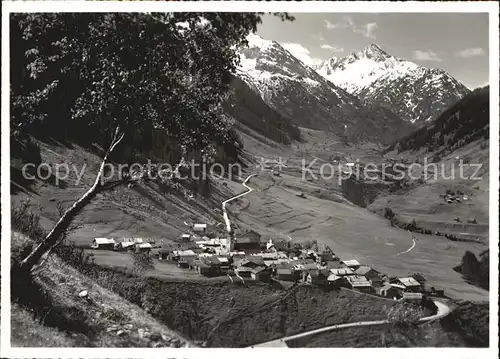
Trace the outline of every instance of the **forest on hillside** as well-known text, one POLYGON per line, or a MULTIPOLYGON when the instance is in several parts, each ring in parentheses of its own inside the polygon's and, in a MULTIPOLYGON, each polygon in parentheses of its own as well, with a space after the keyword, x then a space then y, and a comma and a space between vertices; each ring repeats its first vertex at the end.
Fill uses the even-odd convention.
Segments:
POLYGON ((483 138, 489 140, 489 86, 486 87, 477 89, 467 95, 441 114, 432 124, 421 128, 399 140, 388 148, 389 151, 396 149, 400 152, 411 150, 417 150, 426 146, 429 151, 433 151, 444 145, 447 151, 452 151, 465 145, 473 141, 483 138))
POLYGON ((300 140, 300 131, 298 127, 292 123, 291 119, 272 108, 265 103, 258 93, 254 92, 244 81, 234 76, 231 83, 233 92, 227 102, 226 109, 227 113, 238 120, 236 124, 240 123, 257 132, 279 143, 288 144, 293 140, 300 140))
MULTIPOLYGON (((96 144, 106 149, 116 128, 126 135, 118 155, 114 155, 113 160, 130 162, 150 157, 154 157, 174 163, 184 156, 215 158, 229 162, 236 161, 241 144, 234 130, 234 120, 224 112, 223 106, 231 94, 231 75, 240 61, 236 48, 246 43, 246 36, 257 29, 263 13, 38 13, 25 14, 12 14, 10 18, 10 42, 17 45, 11 47, 11 134, 15 140, 23 141, 27 135, 55 138, 62 142, 74 142, 84 146, 96 144)), ((292 20, 287 14, 275 13, 283 20, 292 20)))

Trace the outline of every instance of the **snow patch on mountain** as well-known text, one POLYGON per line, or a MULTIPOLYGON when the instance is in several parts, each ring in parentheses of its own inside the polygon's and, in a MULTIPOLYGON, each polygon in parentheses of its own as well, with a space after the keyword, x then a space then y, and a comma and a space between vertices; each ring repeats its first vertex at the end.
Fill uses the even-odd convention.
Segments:
MULTIPOLYGON (((240 57, 240 64, 237 69, 235 75, 246 83, 253 90, 260 95, 265 102, 280 113, 290 118, 298 126, 321 130, 331 131, 350 140, 357 141, 374 139, 386 142, 413 129, 389 110, 376 106, 366 107, 357 97, 326 79, 315 70, 296 57, 292 53, 275 41, 265 40, 258 36, 252 34, 247 37, 248 45, 239 49, 240 57)), ((371 53, 366 55, 379 58, 384 55, 377 49, 373 49, 371 53)))
POLYGON ((443 70, 426 68, 415 63, 394 57, 375 44, 373 44, 366 48, 342 58, 332 58, 315 67, 316 71, 328 80, 364 101, 377 104, 388 108, 405 120, 414 123, 429 121, 434 119, 445 109, 470 92, 466 87, 443 70))

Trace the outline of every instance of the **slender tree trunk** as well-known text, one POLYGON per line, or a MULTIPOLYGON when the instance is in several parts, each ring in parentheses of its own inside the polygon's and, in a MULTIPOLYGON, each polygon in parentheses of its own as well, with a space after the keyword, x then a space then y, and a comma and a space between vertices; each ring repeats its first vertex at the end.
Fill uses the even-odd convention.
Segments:
POLYGON ((20 264, 21 268, 27 270, 32 270, 35 265, 39 262, 42 257, 47 256, 50 251, 64 240, 64 233, 80 210, 89 203, 98 191, 100 183, 102 179, 105 166, 109 156, 123 138, 124 134, 119 135, 119 129, 117 128, 110 146, 104 157, 95 181, 91 188, 69 208, 64 213, 43 241, 36 246, 32 251, 20 264))

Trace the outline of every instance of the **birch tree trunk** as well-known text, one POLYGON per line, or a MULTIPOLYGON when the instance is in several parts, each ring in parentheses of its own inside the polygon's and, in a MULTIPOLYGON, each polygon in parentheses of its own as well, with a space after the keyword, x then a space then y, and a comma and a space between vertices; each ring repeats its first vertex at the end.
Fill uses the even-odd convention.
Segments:
POLYGON ((98 191, 103 175, 105 166, 109 156, 115 148, 121 141, 125 133, 119 134, 119 130, 117 126, 112 142, 103 159, 98 173, 94 183, 88 191, 83 194, 73 205, 66 210, 52 229, 42 242, 39 243, 25 259, 24 258, 20 264, 20 268, 31 271, 43 257, 47 256, 53 248, 60 244, 64 239, 64 233, 80 210, 89 203, 98 191))

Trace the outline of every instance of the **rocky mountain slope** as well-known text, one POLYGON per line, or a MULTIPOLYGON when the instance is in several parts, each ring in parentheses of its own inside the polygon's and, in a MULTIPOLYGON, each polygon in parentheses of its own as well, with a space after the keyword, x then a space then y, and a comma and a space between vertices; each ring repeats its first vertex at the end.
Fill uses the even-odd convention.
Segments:
POLYGON ((245 81, 233 76, 231 83, 232 90, 232 94, 225 105, 225 112, 235 120, 236 129, 248 133, 247 128, 257 132, 261 135, 279 143, 288 144, 293 140, 300 140, 300 131, 298 127, 294 125, 292 119, 280 113, 270 106, 254 91, 248 85, 245 81))
POLYGON ((291 118, 296 125, 313 129, 331 131, 349 140, 372 140, 386 142, 410 132, 414 128, 389 110, 373 104, 368 108, 355 96, 327 80, 310 67, 300 61, 276 42, 263 39, 255 35, 250 35, 248 39, 248 46, 241 49, 241 63, 237 71, 236 76, 244 81, 252 89, 261 96, 263 100, 284 115, 291 118))
POLYGON ((443 146, 442 151, 450 152, 466 145, 474 141, 483 138, 486 142, 489 137, 489 86, 473 91, 441 114, 433 123, 421 128, 413 133, 400 140, 394 145, 389 150, 396 149, 400 152, 410 150, 418 150, 424 147, 431 151, 436 150, 443 146))
POLYGON ((375 44, 372 44, 362 50, 341 58, 332 58, 323 62, 315 67, 316 71, 328 80, 364 101, 384 107, 389 109, 404 120, 417 124, 421 124, 435 119, 450 106, 470 92, 467 88, 444 70, 427 68, 405 60, 392 56, 375 44))

